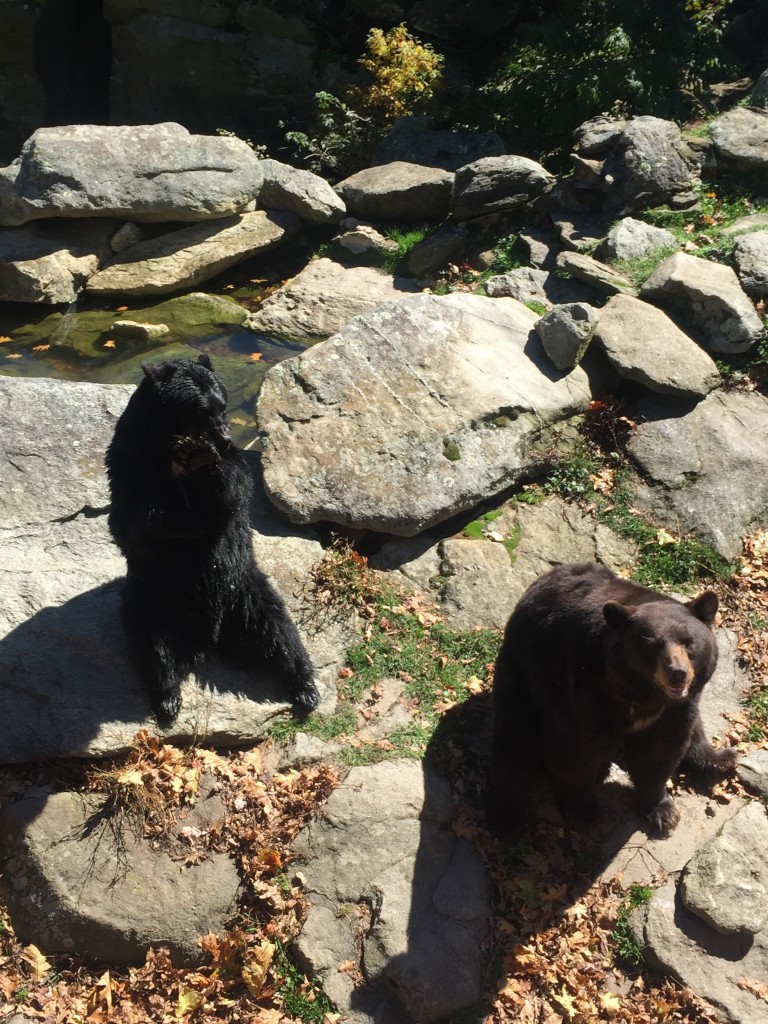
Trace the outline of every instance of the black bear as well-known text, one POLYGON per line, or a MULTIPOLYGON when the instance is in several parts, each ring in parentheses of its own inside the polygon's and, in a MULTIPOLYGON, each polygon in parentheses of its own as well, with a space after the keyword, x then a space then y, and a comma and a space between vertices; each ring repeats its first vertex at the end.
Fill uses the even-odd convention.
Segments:
POLYGON ((250 669, 259 664, 275 673, 296 713, 307 714, 319 703, 311 664, 283 602, 254 561, 249 520, 252 479, 243 455, 232 442, 227 416, 227 393, 205 354, 196 361, 181 359, 143 366, 144 376, 119 419, 105 458, 111 491, 110 532, 127 561, 127 575, 122 593, 121 616, 131 656, 160 725, 170 725, 180 709, 180 681, 207 656, 214 652, 237 667, 250 669))
POLYGON ((706 737, 698 709, 700 694, 717 665, 717 648, 712 628, 719 602, 715 593, 707 590, 686 604, 617 576, 603 566, 591 563, 559 566, 534 582, 521 598, 509 620, 496 665, 493 690, 493 731, 487 807, 490 826, 502 834, 517 831, 526 820, 537 783, 546 779, 563 814, 592 815, 596 788, 605 778, 612 762, 623 766, 633 781, 638 809, 651 834, 666 835, 677 825, 680 815, 665 785, 681 763, 708 773, 726 775, 734 766, 737 752, 732 748, 716 750, 706 737))

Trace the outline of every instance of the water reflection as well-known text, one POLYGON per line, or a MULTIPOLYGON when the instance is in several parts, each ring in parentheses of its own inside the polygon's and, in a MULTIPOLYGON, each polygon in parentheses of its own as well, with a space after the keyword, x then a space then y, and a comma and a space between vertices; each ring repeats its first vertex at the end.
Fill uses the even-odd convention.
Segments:
POLYGON ((183 294, 154 301, 146 299, 124 304, 118 299, 107 308, 103 302, 98 306, 81 297, 66 307, 0 303, 0 375, 31 378, 38 377, 117 384, 138 384, 143 362, 183 357, 196 358, 200 350, 209 354, 229 393, 233 432, 240 446, 253 441, 256 435, 253 417, 255 400, 267 368, 302 351, 306 346, 250 332, 242 325, 249 310, 256 309, 282 282, 276 274, 258 279, 246 268, 228 275, 229 280, 211 282, 211 291, 183 294), (118 332, 113 325, 120 320, 167 325, 169 332, 157 341, 118 332))

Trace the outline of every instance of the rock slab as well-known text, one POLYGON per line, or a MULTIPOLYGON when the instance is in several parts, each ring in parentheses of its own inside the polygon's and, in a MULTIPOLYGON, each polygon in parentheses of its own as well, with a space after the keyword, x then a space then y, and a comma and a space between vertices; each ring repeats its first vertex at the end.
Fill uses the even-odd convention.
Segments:
POLYGON ((410 536, 511 486, 537 459, 536 446, 548 426, 585 408, 590 400, 589 380, 580 366, 567 376, 553 369, 533 328, 538 317, 515 300, 463 295, 422 295, 386 303, 358 317, 330 340, 268 370, 258 401, 257 417, 263 441, 264 484, 272 501, 296 523, 323 520, 410 536))
POLYGON ((428 1022, 446 1017, 478 1001, 482 993, 483 943, 488 933, 490 907, 485 870, 474 847, 451 831, 453 809, 449 784, 417 761, 393 761, 353 769, 323 807, 320 817, 298 836, 293 851, 308 861, 303 869, 310 907, 297 947, 302 960, 322 978, 325 990, 339 1010, 357 1020, 400 1020, 392 1006, 401 1003, 412 1019, 428 1022), (338 967, 349 959, 356 963, 370 985, 356 990, 352 976, 338 967))
POLYGON ((142 963, 149 946, 166 944, 176 964, 192 965, 201 962, 204 956, 197 937, 222 930, 235 909, 240 876, 227 854, 215 854, 189 870, 135 835, 130 822, 107 809, 105 800, 67 791, 47 796, 26 798, 6 807, 0 815, 0 861, 11 920, 22 942, 35 944, 44 953, 73 953, 103 962, 125 965, 142 963))
POLYGON ((98 125, 72 125, 38 129, 25 143, 19 157, 0 172, 0 226, 15 226, 40 217, 122 217, 140 221, 195 221, 229 216, 244 209, 257 193, 263 179, 258 158, 246 143, 236 138, 191 135, 182 125, 169 122, 151 125, 116 126, 98 125))

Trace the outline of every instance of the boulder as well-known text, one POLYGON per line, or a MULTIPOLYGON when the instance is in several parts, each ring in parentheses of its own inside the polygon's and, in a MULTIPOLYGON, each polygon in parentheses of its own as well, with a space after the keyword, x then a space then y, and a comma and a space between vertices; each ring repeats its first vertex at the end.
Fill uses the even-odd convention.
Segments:
POLYGON ((638 209, 659 204, 689 190, 695 180, 696 160, 686 144, 676 123, 651 116, 639 116, 628 120, 615 140, 602 165, 602 184, 612 204, 624 208, 638 209))
POLYGON ((765 810, 758 801, 745 807, 723 827, 720 833, 697 851, 686 866, 681 879, 680 893, 683 904, 716 931, 723 935, 758 934, 768 923, 768 822, 765 810))
POLYGON ((373 161, 375 165, 401 161, 453 171, 471 162, 485 157, 502 155, 505 151, 505 142, 494 132, 461 131, 431 128, 432 119, 425 116, 408 116, 398 118, 388 134, 377 147, 373 161))
POLYGON ((399 161, 365 169, 339 182, 335 188, 351 214, 374 222, 398 221, 419 222, 444 219, 447 214, 454 175, 446 170, 399 161))
POLYGON ((418 291, 417 286, 409 279, 397 278, 371 267, 346 267, 327 258, 320 258, 307 264, 301 272, 266 299, 259 310, 248 317, 248 327, 252 331, 274 337, 301 342, 324 340, 343 328, 351 318, 403 294, 418 291))
POLYGON ((620 293, 634 294, 634 287, 629 279, 609 265, 600 262, 585 253, 565 251, 557 255, 556 266, 578 280, 591 286, 601 293, 611 295, 620 293))
POLYGON ((241 140, 227 137, 191 135, 183 126, 171 122, 152 125, 113 126, 101 125, 72 125, 38 129, 24 145, 19 157, 0 172, 0 225, 15 226, 40 217, 122 217, 140 221, 195 221, 228 217, 244 209, 258 193, 262 178, 260 163, 254 152, 241 140))
POLYGON ((485 285, 487 295, 494 298, 509 297, 524 303, 533 302, 539 303, 549 309, 555 305, 586 301, 596 296, 596 292, 580 281, 562 277, 549 271, 528 267, 518 267, 506 273, 488 278, 485 285))
POLYGON ((87 289, 90 295, 117 294, 125 296, 161 295, 197 286, 243 260, 273 248, 298 230, 298 219, 291 213, 256 211, 209 223, 191 225, 137 244, 115 258, 88 281, 87 289))
MULTIPOLYGON (((108 490, 102 458, 117 419, 133 389, 126 387, 0 377, 0 485, 5 499, 0 538, 4 554, 0 586, 0 677, 13 683, 0 689, 0 764, 63 757, 106 757, 126 751, 140 728, 158 732, 145 695, 130 664, 119 618, 119 594, 125 563, 107 532, 108 490)), ((265 673, 236 673, 212 662, 184 682, 182 715, 165 734, 177 741, 235 745, 252 743, 287 705, 265 673)), ((326 712, 333 710, 337 675, 348 638, 335 627, 307 633, 306 598, 300 595, 312 565, 323 556, 319 541, 311 534, 286 536, 264 496, 255 515, 254 542, 261 564, 297 619, 316 669, 326 712)))
POLYGON ((113 254, 110 242, 115 230, 115 222, 107 220, 88 219, 70 223, 56 221, 49 223, 36 223, 14 228, 0 228, 0 301, 53 304, 73 302, 87 281, 113 254))
POLYGON ((562 371, 569 371, 580 362, 595 332, 598 322, 598 311, 583 301, 556 306, 547 314, 538 321, 535 328, 542 342, 545 351, 556 367, 562 371))
POLYGON ((269 496, 295 523, 324 520, 409 536, 440 522, 513 484, 538 459, 534 449, 548 426, 585 408, 591 395, 586 375, 579 367, 566 377, 553 370, 533 329, 537 316, 513 300, 456 293, 446 296, 421 295, 387 303, 350 321, 343 330, 323 344, 268 370, 258 401, 257 418, 263 441, 264 480, 269 496))
POLYGON ((637 298, 627 295, 614 295, 601 311, 594 342, 603 350, 611 364, 621 377, 641 383, 651 391, 670 395, 703 397, 721 383, 720 374, 712 358, 662 311, 637 298))
POLYGON ((456 224, 449 221, 427 235, 412 248, 408 255, 408 271, 417 277, 430 273, 458 258, 465 251, 470 236, 464 224, 456 224))
POLYGON ((597 258, 610 261, 619 260, 626 261, 640 259, 660 250, 671 248, 676 249, 678 245, 676 238, 671 232, 631 217, 626 217, 621 219, 612 226, 606 238, 594 253, 597 258))
POLYGON ((744 107, 735 107, 714 120, 710 125, 710 132, 718 162, 735 171, 757 175, 763 179, 768 171, 768 109, 760 109, 744 107))
POLYGON ((764 230, 741 235, 737 237, 734 250, 734 256, 738 277, 742 287, 749 294, 759 298, 768 296, 768 230, 764 230))
POLYGON ((324 990, 339 1011, 355 1020, 400 1021, 404 1006, 410 1020, 429 1022, 448 1017, 478 1002, 482 994, 483 946, 488 934, 490 907, 486 872, 474 846, 451 830, 454 812, 449 783, 420 762, 400 760, 352 769, 343 784, 332 793, 317 817, 295 840, 292 851, 303 859, 309 910, 296 948, 301 962, 322 980, 324 990), (357 987, 353 973, 342 966, 351 962, 369 984, 357 987), (376 908, 364 926, 359 907, 364 903, 376 908))
POLYGON ((543 192, 554 180, 553 176, 538 163, 525 157, 509 155, 486 157, 459 168, 456 173, 451 196, 451 212, 456 220, 463 220, 491 213, 508 211, 529 203, 543 192))
POLYGON ((758 993, 768 975, 768 947, 765 932, 755 937, 744 935, 720 935, 684 906, 678 890, 676 877, 672 876, 634 916, 631 923, 636 940, 643 950, 645 960, 652 969, 671 975, 713 1005, 726 1024, 768 1024, 768 1005, 758 993))
POLYGON ((738 773, 740 781, 750 790, 757 793, 764 801, 768 799, 768 749, 756 749, 740 759, 738 766, 738 773))
POLYGON ((637 508, 680 534, 694 533, 729 560, 741 553, 741 537, 768 523, 768 399, 758 393, 728 392, 716 390, 695 405, 667 399, 651 398, 640 400, 635 411, 639 425, 629 442, 628 451, 646 479, 637 487, 633 502, 637 508))
POLYGON ((740 285, 735 273, 730 267, 684 253, 678 252, 664 260, 644 283, 640 291, 641 297, 679 314, 690 323, 692 328, 710 351, 731 354, 743 353, 764 336, 763 325, 752 304, 740 285))
MULTIPOLYGON (((224 929, 235 910, 240 881, 236 867, 227 853, 215 853, 201 862, 184 869, 163 850, 141 839, 127 816, 122 816, 102 798, 71 792, 62 792, 46 796, 29 797, 9 805, 0 814, 0 861, 8 909, 16 934, 23 943, 32 943, 45 954, 67 953, 122 966, 143 963, 149 946, 166 944, 176 965, 197 965, 205 958, 197 938, 224 929)), ((220 822, 226 817, 223 804, 214 796, 220 822)), ((194 812, 185 822, 190 828, 198 825, 194 812)))
POLYGON ((258 206, 264 209, 288 211, 310 224, 336 224, 345 216, 346 208, 339 196, 324 179, 306 170, 298 170, 272 159, 261 160, 260 167, 263 173, 263 181, 258 194, 258 206))
POLYGON ((751 98, 751 105, 755 107, 764 108, 768 109, 768 68, 758 77, 753 90, 751 98))

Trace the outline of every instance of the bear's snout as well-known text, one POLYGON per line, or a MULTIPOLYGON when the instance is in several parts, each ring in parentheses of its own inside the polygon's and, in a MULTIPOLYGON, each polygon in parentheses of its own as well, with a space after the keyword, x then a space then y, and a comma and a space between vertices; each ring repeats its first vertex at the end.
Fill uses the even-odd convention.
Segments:
POLYGON ((675 645, 667 648, 655 674, 657 683, 667 695, 677 700, 686 698, 695 674, 688 652, 683 645, 675 645))

